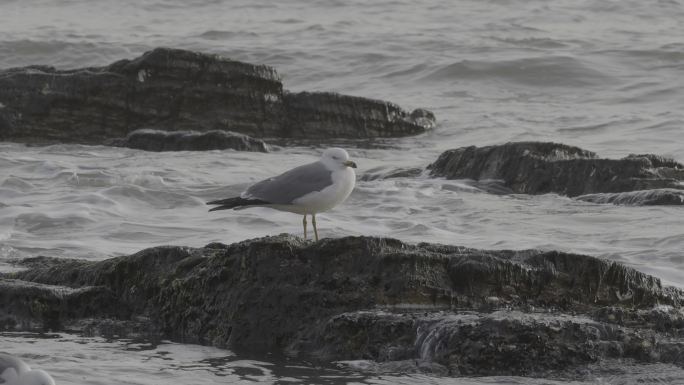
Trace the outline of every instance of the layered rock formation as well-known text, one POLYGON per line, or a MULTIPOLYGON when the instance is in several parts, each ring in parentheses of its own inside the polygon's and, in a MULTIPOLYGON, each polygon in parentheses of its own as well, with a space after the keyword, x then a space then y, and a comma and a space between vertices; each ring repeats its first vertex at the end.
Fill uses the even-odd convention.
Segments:
POLYGON ((586 256, 556 252, 526 251, 489 251, 431 244, 408 245, 393 239, 353 237, 310 243, 285 235, 226 245, 214 243, 198 249, 183 247, 156 247, 128 256, 97 262, 36 257, 19 262, 27 269, 0 277, 0 324, 6 331, 36 328, 81 330, 90 333, 123 336, 134 334, 227 347, 241 351, 280 352, 292 357, 323 362, 342 360, 372 360, 391 371, 417 370, 446 375, 514 375, 575 377, 588 364, 611 358, 684 365, 684 344, 680 340, 684 324, 681 309, 684 293, 678 289, 662 286, 659 280, 619 264, 586 256))
POLYGON ((611 159, 599 158, 595 153, 575 147, 553 143, 529 142, 515 142, 496 146, 478 147, 472 146, 446 151, 429 167, 431 175, 453 179, 499 180, 514 193, 533 194, 556 193, 573 197, 584 196, 580 199, 596 202, 610 202, 626 204, 684 204, 680 190, 684 190, 684 165, 652 154, 640 155, 631 155, 622 159, 611 159), (630 191, 630 194, 614 195, 630 191))
POLYGON ((0 71, 0 140, 34 143, 64 142, 68 143, 105 144, 112 139, 123 138, 133 131, 142 128, 172 131, 181 130, 207 131, 214 130, 232 131, 261 138, 365 138, 416 135, 435 125, 434 117, 429 111, 419 110, 409 113, 392 103, 327 93, 289 93, 284 91, 280 78, 273 68, 234 61, 217 56, 180 50, 159 48, 132 60, 122 60, 105 67, 61 71, 47 66, 34 66, 0 71))

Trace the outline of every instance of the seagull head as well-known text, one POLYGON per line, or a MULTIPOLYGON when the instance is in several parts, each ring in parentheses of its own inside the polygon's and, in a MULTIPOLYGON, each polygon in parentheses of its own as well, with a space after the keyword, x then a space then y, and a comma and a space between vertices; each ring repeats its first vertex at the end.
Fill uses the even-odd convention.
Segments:
POLYGON ((349 159, 349 155, 344 149, 340 148, 329 148, 324 151, 321 157, 321 161, 328 169, 333 170, 338 170, 343 169, 348 167, 355 168, 357 167, 355 163, 349 159))

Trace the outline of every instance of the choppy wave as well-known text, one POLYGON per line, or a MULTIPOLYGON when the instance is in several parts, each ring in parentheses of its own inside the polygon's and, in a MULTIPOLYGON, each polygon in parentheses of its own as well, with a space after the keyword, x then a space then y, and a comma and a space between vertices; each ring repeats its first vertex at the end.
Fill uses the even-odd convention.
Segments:
POLYGON ((209 30, 198 35, 198 37, 211 40, 226 40, 244 37, 245 36, 252 37, 256 37, 259 35, 253 32, 233 31, 213 30, 209 30))
POLYGON ((130 57, 132 51, 107 41, 103 36, 101 41, 95 36, 88 36, 73 36, 74 41, 69 41, 49 39, 38 39, 0 40, 0 51, 3 55, 0 68, 17 67, 38 64, 53 66, 60 69, 78 68, 102 65, 112 62, 117 58, 130 57))
POLYGON ((497 37, 492 37, 493 40, 507 44, 523 47, 542 49, 554 49, 569 48, 582 43, 578 41, 568 41, 556 40, 551 38, 545 37, 512 38, 510 37, 503 38, 497 37))
POLYGON ((552 87, 556 86, 573 87, 602 86, 610 83, 610 77, 591 66, 585 64, 576 58, 561 56, 544 56, 540 57, 516 59, 517 60, 493 61, 464 60, 443 67, 425 77, 426 80, 442 81, 458 79, 472 81, 480 81, 484 79, 497 79, 531 86, 544 87, 552 87))

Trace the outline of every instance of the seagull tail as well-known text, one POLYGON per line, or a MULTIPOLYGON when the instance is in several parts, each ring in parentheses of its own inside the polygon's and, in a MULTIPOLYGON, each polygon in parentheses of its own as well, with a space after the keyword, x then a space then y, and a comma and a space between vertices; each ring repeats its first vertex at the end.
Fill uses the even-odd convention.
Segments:
POLYGON ((207 202, 207 205, 217 205, 217 207, 212 207, 209 211, 213 211, 231 209, 235 209, 246 208, 252 206, 258 206, 262 205, 269 204, 269 202, 257 199, 247 199, 240 197, 234 197, 225 199, 207 202))

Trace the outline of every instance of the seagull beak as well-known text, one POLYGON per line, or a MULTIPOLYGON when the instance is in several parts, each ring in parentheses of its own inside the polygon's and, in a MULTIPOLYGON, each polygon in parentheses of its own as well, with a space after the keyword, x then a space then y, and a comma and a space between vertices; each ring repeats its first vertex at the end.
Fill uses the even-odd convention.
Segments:
POLYGON ((348 160, 343 163, 345 166, 353 168, 357 168, 357 166, 355 162, 348 160))

